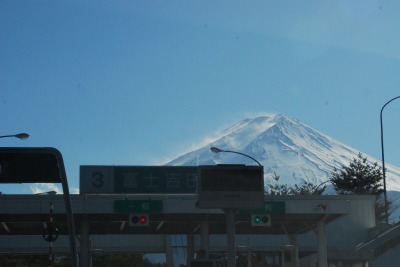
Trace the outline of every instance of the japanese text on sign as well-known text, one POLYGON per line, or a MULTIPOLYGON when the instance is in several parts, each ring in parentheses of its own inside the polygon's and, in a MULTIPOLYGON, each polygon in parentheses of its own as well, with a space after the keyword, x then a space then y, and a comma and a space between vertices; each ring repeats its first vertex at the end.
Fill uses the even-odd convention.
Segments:
POLYGON ((154 167, 149 167, 140 166, 136 167, 114 167, 114 189, 115 193, 194 193, 196 188, 197 167, 172 167, 170 166, 166 167, 162 166, 154 167))

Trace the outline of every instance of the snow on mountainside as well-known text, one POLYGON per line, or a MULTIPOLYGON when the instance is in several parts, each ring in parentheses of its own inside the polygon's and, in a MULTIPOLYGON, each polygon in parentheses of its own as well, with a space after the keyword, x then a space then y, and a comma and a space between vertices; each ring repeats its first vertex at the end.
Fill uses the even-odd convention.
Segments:
MULTIPOLYGON (((295 119, 282 114, 277 115, 265 116, 244 120, 232 126, 214 137, 211 143, 201 148, 183 155, 166 164, 175 166, 184 165, 189 166, 223 164, 235 164, 239 163, 251 165, 257 164, 250 159, 233 153, 221 153, 215 154, 210 151, 210 147, 214 146, 222 149, 240 152, 259 160, 264 167, 264 178, 266 183, 273 183, 272 177, 274 173, 280 176, 279 184, 301 184, 305 181, 310 182, 316 185, 328 180, 334 167, 339 168, 346 166, 358 155, 359 151, 315 130, 295 119)), ((386 164, 386 182, 388 191, 400 191, 400 168, 386 164)), ((371 162, 381 162, 376 159, 363 153, 371 162)))

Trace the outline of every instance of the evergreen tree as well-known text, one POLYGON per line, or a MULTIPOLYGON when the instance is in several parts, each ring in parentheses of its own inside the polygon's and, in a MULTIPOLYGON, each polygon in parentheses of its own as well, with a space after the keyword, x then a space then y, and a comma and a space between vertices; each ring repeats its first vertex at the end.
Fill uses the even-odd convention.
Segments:
MULTIPOLYGON (((338 194, 347 195, 355 194, 356 195, 376 195, 375 210, 375 216, 377 221, 381 221, 385 216, 385 204, 382 200, 383 187, 382 183, 383 173, 382 169, 379 167, 377 162, 371 164, 366 157, 359 153, 357 158, 353 158, 349 165, 350 166, 345 166, 341 169, 334 168, 330 180, 333 185, 335 190, 338 194)), ((390 204, 392 203, 388 201, 388 210, 390 210, 390 204)))
POLYGON ((265 194, 270 195, 321 195, 325 190, 326 186, 319 187, 321 186, 319 185, 317 186, 312 183, 308 182, 305 182, 300 186, 296 184, 293 187, 286 184, 279 184, 280 175, 276 175, 275 171, 272 177, 276 182, 275 184, 268 183, 266 186, 265 194))

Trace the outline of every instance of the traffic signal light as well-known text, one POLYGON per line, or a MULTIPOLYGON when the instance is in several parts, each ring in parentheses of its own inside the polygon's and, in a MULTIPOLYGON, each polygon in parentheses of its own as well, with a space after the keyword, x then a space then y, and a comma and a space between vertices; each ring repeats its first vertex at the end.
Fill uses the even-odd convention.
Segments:
POLYGON ((149 218, 148 214, 130 214, 129 217, 129 226, 148 226, 149 224, 149 218))
POLYGON ((254 226, 270 226, 271 224, 271 215, 269 214, 252 214, 251 219, 251 225, 254 226))

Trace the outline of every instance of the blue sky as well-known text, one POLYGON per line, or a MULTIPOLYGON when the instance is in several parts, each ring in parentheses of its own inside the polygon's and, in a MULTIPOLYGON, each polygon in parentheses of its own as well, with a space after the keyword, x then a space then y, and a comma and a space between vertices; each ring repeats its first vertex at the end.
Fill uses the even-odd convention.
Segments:
MULTIPOLYGON (((27 140, 1 139, 1 146, 36 146, 55 147, 63 153, 71 188, 79 188, 79 165, 160 165, 188 151, 219 131, 240 120, 266 113, 284 113, 299 120, 313 128, 376 158, 381 159, 379 112, 384 103, 400 94, 400 30, 400 4, 397 0, 319 1, 103 1, 34 1, 0 0, 0 112, 2 116, 0 135, 27 132, 32 136, 27 140)), ((385 159, 389 163, 400 166, 400 126, 399 122, 400 104, 400 98, 388 105, 384 112, 385 159)), ((0 185, 2 193, 31 193, 30 187, 17 185, 0 185)))

